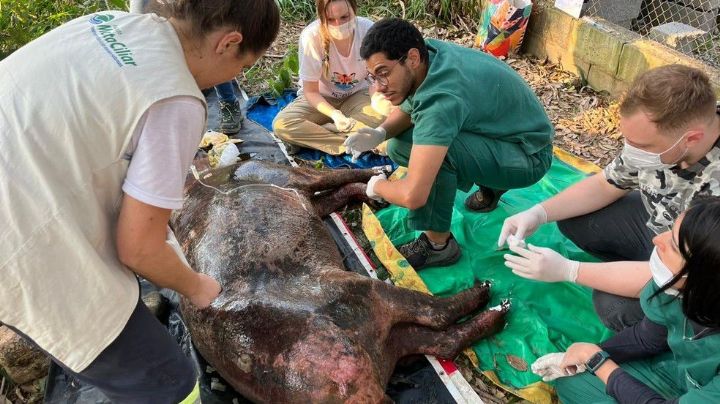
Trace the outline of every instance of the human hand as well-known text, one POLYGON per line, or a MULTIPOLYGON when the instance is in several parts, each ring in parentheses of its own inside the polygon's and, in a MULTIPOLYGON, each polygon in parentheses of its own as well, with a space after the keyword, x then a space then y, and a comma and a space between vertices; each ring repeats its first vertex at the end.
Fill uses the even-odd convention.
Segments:
POLYGON ((201 309, 208 307, 219 295, 222 290, 222 288, 218 281, 211 277, 205 274, 197 273, 196 284, 193 292, 185 297, 192 303, 192 304, 201 309))
POLYGON ((571 376, 585 371, 586 369, 584 364, 585 362, 575 365, 563 366, 563 362, 566 356, 566 353, 559 352, 547 354, 539 358, 531 365, 531 369, 534 374, 541 376, 543 381, 548 382, 561 377, 571 376))
POLYGON ((347 132, 351 130, 356 123, 354 119, 346 117, 341 111, 335 110, 330 116, 339 132, 347 132))
POLYGON ((532 208, 516 214, 505 219, 501 231, 498 241, 498 247, 503 247, 509 235, 513 234, 519 239, 525 239, 534 233, 539 226, 547 222, 547 213, 541 204, 535 204, 532 208))
POLYGON ((564 281, 575 282, 577 278, 579 266, 579 262, 567 259, 555 251, 549 248, 539 247, 532 245, 528 245, 528 250, 517 244, 510 246, 510 250, 519 255, 505 254, 504 257, 506 266, 512 269, 512 272, 519 276, 530 279, 547 282, 557 282, 564 281))
POLYGON ((370 150, 376 147, 385 140, 386 132, 384 128, 380 127, 375 129, 365 127, 358 129, 357 133, 351 135, 345 140, 344 145, 348 153, 353 155, 370 150))
POLYGON ((564 367, 581 366, 584 368, 588 360, 594 355, 602 350, 599 346, 589 343, 579 342, 571 345, 567 350, 559 366, 564 367))
POLYGON ((386 180, 387 178, 385 174, 381 173, 370 178, 367 184, 366 193, 368 197, 377 201, 383 201, 383 198, 378 195, 374 190, 375 184, 380 180, 386 180))

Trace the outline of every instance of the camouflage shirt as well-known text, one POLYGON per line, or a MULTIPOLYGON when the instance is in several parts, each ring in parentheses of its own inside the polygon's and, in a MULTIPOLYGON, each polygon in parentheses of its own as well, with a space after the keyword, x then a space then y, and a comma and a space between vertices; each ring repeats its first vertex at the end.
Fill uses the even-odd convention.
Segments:
POLYGON ((654 233, 659 234, 670 229, 674 221, 680 213, 687 209, 691 201, 696 197, 709 195, 720 196, 720 138, 712 148, 700 161, 685 169, 675 166, 660 170, 640 170, 627 164, 619 154, 603 171, 609 183, 621 189, 628 190, 640 189, 644 205, 650 215, 647 225, 654 233))

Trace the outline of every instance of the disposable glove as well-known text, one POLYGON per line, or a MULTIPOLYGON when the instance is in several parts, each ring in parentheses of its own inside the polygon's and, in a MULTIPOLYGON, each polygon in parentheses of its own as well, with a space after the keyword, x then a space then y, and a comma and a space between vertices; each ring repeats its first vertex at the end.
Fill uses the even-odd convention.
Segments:
POLYGON ((347 132, 351 130, 356 123, 354 119, 346 117, 341 111, 335 110, 330 116, 339 132, 347 132))
POLYGON ((539 226, 547 222, 547 213, 541 204, 535 204, 532 208, 516 214, 505 219, 501 231, 498 241, 498 247, 503 247, 509 235, 513 234, 519 239, 525 239, 534 233, 539 226))
POLYGON ((375 184, 380 180, 386 180, 387 178, 385 174, 381 173, 370 178, 367 184, 366 193, 368 197, 377 201, 383 201, 382 197, 375 193, 374 188, 375 184))
POLYGON ((359 129, 356 134, 352 134, 345 140, 344 145, 347 149, 347 153, 355 155, 359 153, 373 149, 385 140, 386 132, 384 128, 380 127, 374 129, 365 127, 359 129))
POLYGON ((585 367, 583 364, 561 368, 561 364, 565 356, 565 353, 550 353, 539 358, 531 365, 531 369, 534 374, 541 376, 543 381, 548 382, 561 377, 571 376, 586 371, 585 367))
POLYGON ((519 255, 504 254, 505 265, 513 270, 511 271, 519 276, 530 279, 547 282, 557 282, 564 281, 575 282, 577 278, 579 266, 579 262, 567 259, 552 249, 530 245, 526 249, 519 245, 510 246, 510 250, 519 255))

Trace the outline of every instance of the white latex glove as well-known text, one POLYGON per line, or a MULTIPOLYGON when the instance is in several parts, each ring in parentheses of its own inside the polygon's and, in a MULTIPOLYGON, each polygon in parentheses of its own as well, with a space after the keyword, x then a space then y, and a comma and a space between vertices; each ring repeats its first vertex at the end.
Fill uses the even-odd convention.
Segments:
POLYGON ((532 245, 528 245, 528 250, 518 245, 510 246, 510 250, 519 255, 504 254, 505 265, 513 270, 511 271, 519 276, 530 279, 547 282, 557 282, 564 281, 575 282, 578 274, 579 262, 567 259, 555 251, 549 248, 539 247, 532 245))
POLYGON ((341 111, 335 110, 330 116, 334 123, 337 129, 341 132, 347 132, 351 130, 356 123, 354 119, 346 117, 341 111))
POLYGON ((374 129, 365 127, 359 129, 356 134, 352 134, 345 140, 344 145, 347 149, 347 153, 355 155, 375 148, 385 140, 386 132, 384 128, 380 127, 374 129))
POLYGON ((551 353, 538 358, 531 366, 532 372, 539 376, 541 376, 543 381, 548 382, 561 377, 571 376, 586 371, 584 364, 562 368, 561 365, 566 353, 551 353))
POLYGON ((384 116, 388 116, 392 108, 392 104, 383 94, 377 91, 371 96, 371 106, 375 111, 384 116))
POLYGON ((503 247, 509 235, 513 234, 516 237, 521 240, 527 238, 535 232, 539 226, 547 222, 547 213, 541 204, 535 204, 532 208, 516 214, 505 219, 501 231, 498 241, 498 247, 503 247))
POLYGON ((374 188, 375 184, 380 180, 386 180, 387 178, 385 174, 381 173, 370 178, 367 184, 366 193, 369 198, 379 201, 384 200, 379 195, 375 193, 374 188))
POLYGON ((352 152, 352 156, 351 161, 354 163, 356 163, 358 159, 362 154, 362 152, 352 152))
POLYGON ((232 143, 228 143, 223 150, 218 161, 218 167, 225 167, 233 164, 237 161, 240 154, 239 150, 236 144, 232 143))

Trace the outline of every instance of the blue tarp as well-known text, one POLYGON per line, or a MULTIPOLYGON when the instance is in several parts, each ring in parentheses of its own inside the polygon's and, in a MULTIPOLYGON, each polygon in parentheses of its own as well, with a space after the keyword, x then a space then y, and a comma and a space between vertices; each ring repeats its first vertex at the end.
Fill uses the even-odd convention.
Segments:
MULTIPOLYGON (((394 169, 398 168, 396 164, 386 156, 382 156, 369 152, 363 153, 354 163, 349 155, 334 156, 315 150, 303 148, 295 157, 305 160, 312 161, 322 161, 325 167, 334 168, 368 168, 387 165, 391 165, 394 169)), ((247 105, 247 117, 251 119, 272 132, 272 122, 279 111, 295 99, 297 96, 296 90, 286 90, 281 97, 274 97, 269 95, 255 96, 249 99, 247 105)))

